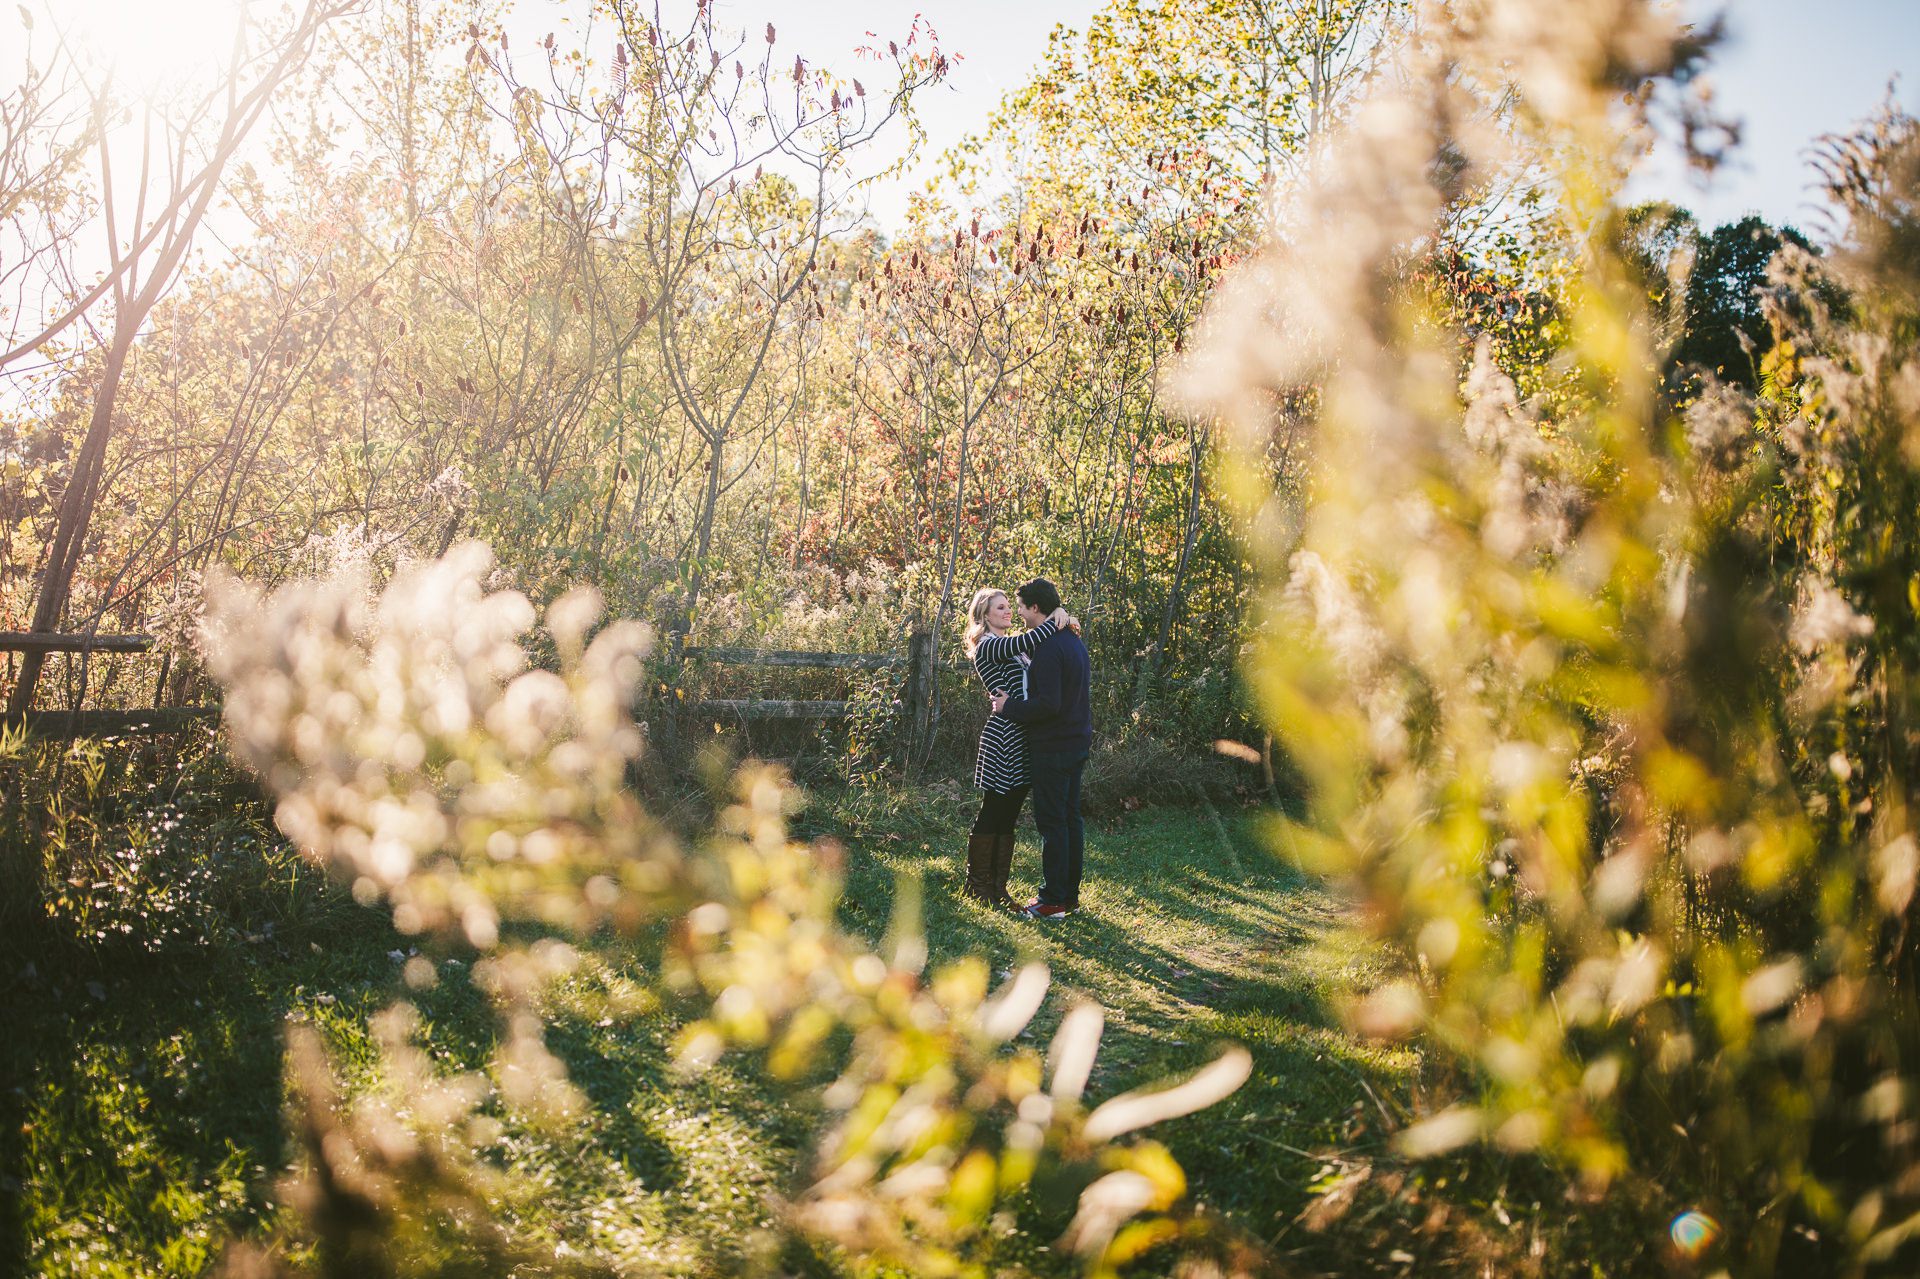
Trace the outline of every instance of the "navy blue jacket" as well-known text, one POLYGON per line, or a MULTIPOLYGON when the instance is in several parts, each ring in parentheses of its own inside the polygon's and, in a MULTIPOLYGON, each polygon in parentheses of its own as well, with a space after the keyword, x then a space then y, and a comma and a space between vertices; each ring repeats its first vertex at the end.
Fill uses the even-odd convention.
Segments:
POLYGON ((1029 752, 1063 754, 1089 751, 1093 737, 1089 699, 1090 659, 1082 639, 1070 630, 1061 630, 1032 652, 1025 699, 1010 697, 1000 713, 1027 727, 1029 752))

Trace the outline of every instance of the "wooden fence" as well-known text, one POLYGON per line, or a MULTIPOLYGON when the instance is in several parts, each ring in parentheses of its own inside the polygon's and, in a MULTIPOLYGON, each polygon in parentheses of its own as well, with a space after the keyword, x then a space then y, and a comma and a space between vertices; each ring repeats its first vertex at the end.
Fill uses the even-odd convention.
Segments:
MULTIPOLYGON (((900 669, 904 671, 898 754, 903 761, 917 758, 930 730, 935 670, 932 635, 921 628, 910 633, 904 651, 896 653, 850 653, 752 649, 670 643, 668 653, 669 664, 683 667, 688 663, 773 669, 819 669, 861 671, 900 669)), ((28 711, 5 718, 7 728, 23 727, 30 735, 55 738, 120 736, 176 732, 219 716, 218 706, 179 706, 137 709, 28 711)), ((734 722, 770 720, 835 720, 847 718, 853 704, 847 700, 805 700, 768 697, 696 700, 687 704, 691 713, 734 722)), ((82 635, 0 631, 0 652, 138 654, 150 652, 153 638, 143 635, 82 635)))
MULTIPOLYGON (((5 716, 0 725, 9 730, 23 728, 31 736, 57 738, 100 737, 176 732, 218 717, 218 706, 175 706, 151 708, 91 710, 30 710, 5 716)), ((152 650, 153 639, 145 635, 97 635, 0 631, 0 653, 44 654, 61 653, 141 654, 152 650)))
MULTIPOLYGON (((904 762, 917 759, 930 731, 936 668, 931 634, 917 627, 909 636, 903 653, 850 653, 752 649, 670 644, 669 655, 684 663, 776 669, 903 670, 902 712, 899 719, 896 755, 904 762)), ((807 700, 757 697, 725 699, 702 699, 689 703, 690 710, 699 715, 741 722, 763 720, 835 720, 848 718, 853 704, 846 700, 807 700)))

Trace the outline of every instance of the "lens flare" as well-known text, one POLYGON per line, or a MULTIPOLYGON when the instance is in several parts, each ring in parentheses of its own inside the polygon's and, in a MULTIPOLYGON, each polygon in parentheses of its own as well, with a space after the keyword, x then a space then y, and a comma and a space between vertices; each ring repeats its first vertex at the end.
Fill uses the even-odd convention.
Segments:
MULTIPOLYGON (((174 91, 203 92, 213 84, 231 60, 236 23, 247 15, 250 0, 39 0, 41 31, 56 31, 79 51, 86 62, 110 70, 118 86, 140 97, 163 97, 174 91)), ((255 18, 265 17, 274 6, 254 4, 255 18)))
POLYGON ((1670 1227, 1670 1236, 1677 1250, 1687 1259, 1698 1259, 1710 1250, 1720 1239, 1722 1231, 1716 1220, 1699 1210, 1689 1210, 1676 1217, 1670 1227))

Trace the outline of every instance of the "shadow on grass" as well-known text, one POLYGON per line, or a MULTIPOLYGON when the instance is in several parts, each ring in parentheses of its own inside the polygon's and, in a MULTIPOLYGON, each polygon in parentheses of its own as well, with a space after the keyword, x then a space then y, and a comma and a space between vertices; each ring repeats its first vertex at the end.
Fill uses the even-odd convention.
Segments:
MULTIPOLYGON (((1043 1045, 1076 991, 1109 1008, 1109 1027, 1092 1082, 1095 1099, 1186 1072, 1210 1058, 1222 1038, 1243 1042, 1254 1055, 1254 1079, 1225 1104, 1159 1134, 1188 1168, 1196 1196, 1262 1232, 1297 1211, 1314 1166, 1298 1152, 1357 1139, 1354 1107, 1367 1105, 1364 1081, 1393 1075, 1338 1032, 1334 1006, 1345 962, 1327 943, 1345 925, 1339 904, 1267 853, 1240 817, 1167 809, 1100 820, 1091 828, 1085 911, 1051 927, 989 911, 955 893, 964 827, 947 828, 949 803, 847 829, 848 875, 842 913, 848 927, 877 941, 889 926, 900 872, 922 874, 925 929, 934 965, 977 954, 1002 974, 1030 957, 1048 961, 1060 989, 1027 1035, 1043 1045)), ((0 1175, 9 1178, 0 1272, 191 1273, 207 1268, 226 1239, 258 1229, 286 1155, 282 1125, 282 1027, 289 1012, 308 1014, 325 1032, 350 1090, 372 1076, 366 1018, 401 993, 384 924, 333 920, 317 954, 305 940, 285 950, 235 949, 100 979, 97 995, 79 975, 6 994, 10 1032, 0 1050, 6 1073, 0 1175)), ((737 1060, 690 1081, 669 1066, 673 1015, 605 1016, 587 1000, 555 1011, 548 1040, 592 1105, 581 1129, 554 1137, 515 1130, 496 1156, 543 1188, 525 1224, 552 1237, 676 1274, 732 1273, 773 1254, 785 1274, 845 1275, 845 1259, 763 1235, 770 1197, 792 1193, 818 1116, 805 1099, 737 1060)), ((451 980, 416 998, 444 1069, 483 1069, 498 1034, 492 1013, 465 981, 451 980)), ((1057 1270, 1040 1230, 1023 1236, 1022 1273, 1057 1270)), ((1039 852, 1031 841, 1021 848, 1016 887, 1031 889, 1039 852)), ((819 834, 837 829, 830 801, 813 818, 819 834)), ((608 952, 594 960, 611 968, 627 960, 608 952)))
POLYGON ((594 1205, 607 1205, 629 1215, 627 1246, 611 1249, 646 1272, 711 1275, 772 1272, 814 1279, 845 1275, 823 1249, 773 1232, 770 1202, 793 1195, 817 1114, 804 1095, 767 1077, 747 1057, 729 1059, 694 1075, 675 1069, 671 1042, 680 1022, 673 1009, 638 1016, 605 1013, 596 977, 604 978, 635 957, 602 955, 569 988, 565 1007, 550 1012, 547 1042, 591 1104, 586 1120, 542 1155, 572 1203, 567 1210, 547 1213, 545 1225, 581 1248, 600 1247, 594 1205))
MULTIPOLYGON (((15 989, 7 1002, 15 1032, 4 1043, 6 1227, 0 1274, 192 1275, 211 1268, 228 1242, 263 1229, 289 1153, 283 1123, 284 1024, 289 1015, 306 1016, 321 1030, 349 1096, 373 1080, 376 1057, 367 1020, 402 994, 391 935, 378 926, 355 938, 267 958, 230 954, 135 974, 15 989)), ((543 1190, 520 1223, 583 1247, 605 1247, 634 1261, 663 1256, 662 1273, 731 1274, 771 1247, 784 1274, 823 1276, 845 1273, 804 1243, 765 1236, 767 1194, 791 1192, 785 1171, 798 1163, 809 1127, 781 1089, 728 1064, 689 1080, 671 1070, 671 1017, 657 1014, 607 1025, 566 1008, 550 1022, 549 1042, 593 1106, 578 1129, 542 1136, 509 1121, 509 1138, 493 1156, 543 1190), (598 1235, 611 1219, 617 1239, 598 1235)), ((421 1009, 423 1037, 444 1070, 484 1069, 497 1045, 498 1024, 485 999, 456 978, 411 997, 421 1009)))
MULTIPOLYGON (((927 840, 858 848, 852 858, 841 915, 847 927, 877 941, 889 925, 898 875, 922 877, 924 924, 934 964, 977 953, 1001 969, 1030 957, 1048 961, 1058 981, 1126 1011, 1128 1005, 1156 998, 1185 1016, 1278 1000, 1292 1015, 1315 1026, 1331 1028, 1337 1023, 1327 999, 1326 974, 1303 970, 1303 959, 1345 924, 1341 905, 1256 844, 1244 828, 1221 836, 1233 842, 1231 875, 1205 862, 1218 859, 1208 840, 1195 847, 1193 816, 1178 809, 1091 828, 1082 910, 1064 921, 1040 923, 984 908, 961 897, 959 836, 948 836, 942 848, 927 840)), ((1039 852, 1030 841, 1021 844, 1013 888, 1031 890, 1039 852)))
MULTIPOLYGON (((1407 1087, 1412 1056, 1371 1048, 1343 1031, 1335 1002, 1369 975, 1376 961, 1352 929, 1345 904, 1265 848, 1256 831, 1257 815, 1162 808, 1090 822, 1082 909, 1063 921, 1041 923, 990 911, 960 897, 961 838, 926 827, 911 838, 865 843, 850 858, 846 923, 874 938, 886 927, 898 874, 922 876, 925 923, 933 965, 979 953, 1000 973, 1031 957, 1050 964, 1057 990, 1027 1035, 1043 1046, 1071 1000, 1084 994, 1107 1009, 1108 1026, 1091 1081, 1092 1100, 1185 1074, 1211 1060, 1223 1040, 1242 1043, 1253 1055, 1253 1076, 1233 1098, 1158 1132, 1186 1168, 1195 1197, 1266 1238, 1282 1233, 1309 1201, 1319 1153, 1379 1150, 1387 1123, 1381 1108, 1407 1087)), ((1038 848, 1029 833, 1016 860, 1016 891, 1037 878, 1038 848)))
POLYGON ((12 992, 5 1048, 7 1095, 5 1166, 13 1209, 6 1246, 13 1273, 84 1271, 110 1251, 151 1258, 157 1274, 203 1267, 224 1238, 261 1214, 272 1171, 282 1165, 282 1026, 297 997, 288 965, 186 964, 84 982, 48 982, 12 992))

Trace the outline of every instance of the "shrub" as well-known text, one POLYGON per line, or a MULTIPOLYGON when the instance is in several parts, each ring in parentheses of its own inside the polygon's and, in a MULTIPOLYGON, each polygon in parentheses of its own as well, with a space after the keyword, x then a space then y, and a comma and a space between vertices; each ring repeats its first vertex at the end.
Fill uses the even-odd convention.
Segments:
POLYGON ((11 888, 0 902, 0 946, 24 963, 100 963, 127 956, 189 955, 203 948, 297 933, 321 920, 343 900, 328 897, 268 824, 256 784, 233 768, 213 736, 202 731, 163 741, 41 741, 15 735, 0 743, 0 853, 11 888))
POLYGON ((1829 268, 1793 249, 1776 262, 1769 308, 1779 335, 1758 404, 1722 388, 1669 415, 1644 296, 1603 233, 1621 185, 1619 129, 1693 77, 1704 42, 1666 9, 1641 0, 1494 1, 1434 10, 1414 58, 1326 147, 1327 163, 1214 320, 1208 355, 1188 375, 1195 402, 1232 418, 1249 459, 1236 480, 1267 578, 1262 645, 1250 668, 1269 715, 1310 784, 1311 814, 1283 835, 1291 854, 1355 884, 1406 972, 1356 1011, 1379 1034, 1421 1031, 1472 1067, 1473 1095, 1406 1131, 1402 1149, 1419 1156, 1478 1140, 1562 1158, 1594 1193, 1630 1176, 1666 1186, 1682 1253, 1718 1249, 1745 1273, 1768 1273, 1793 1249, 1817 1249, 1840 1269, 1909 1257, 1920 1216, 1913 819, 1920 556, 1902 534, 1920 508, 1920 292, 1914 285, 1918 144, 1912 120, 1893 118, 1832 150, 1830 163, 1847 230, 1829 268), (1447 243, 1452 213, 1519 158, 1538 166, 1575 255, 1547 337, 1554 389, 1523 400, 1487 343, 1465 348, 1410 264, 1447 243), (1275 404, 1303 381, 1319 389, 1308 506, 1266 497, 1256 467, 1275 404))
MULTIPOLYGON (((401 569, 376 601, 354 572, 261 594, 228 579, 212 585, 206 633, 207 664, 227 687, 226 716, 235 751, 276 792, 280 828, 434 955, 465 947, 482 953, 471 975, 499 1009, 504 1034, 490 1072, 446 1077, 429 1070, 404 1001, 381 1020, 387 1055, 380 1088, 350 1108, 337 1104, 324 1056, 307 1034, 293 1035, 296 1127, 304 1159, 284 1192, 311 1247, 241 1255, 240 1273, 263 1272, 310 1254, 325 1274, 468 1272, 548 1258, 494 1216, 502 1176, 477 1156, 502 1107, 535 1123, 567 1125, 587 1103, 543 1041, 542 993, 579 963, 579 948, 610 932, 642 948, 670 920, 657 983, 703 1011, 679 1037, 680 1063, 697 1069, 732 1048, 760 1052, 770 1073, 801 1088, 831 1053, 838 1073, 821 1097, 830 1120, 789 1214, 795 1227, 927 1273, 953 1273, 993 1240, 997 1210, 1039 1187, 1077 1206, 1065 1240, 1095 1274, 1164 1243, 1204 1243, 1210 1227, 1181 1208, 1185 1177, 1162 1145, 1119 1137, 1218 1100, 1247 1077, 1251 1058, 1237 1047, 1173 1089, 1082 1104, 1102 1019, 1092 1004, 1068 1011, 1050 1053, 1004 1047, 1039 1009, 1049 978, 1032 964, 989 997, 986 963, 972 959, 923 975, 926 952, 910 917, 899 921, 884 957, 835 926, 834 846, 792 843, 785 825, 794 795, 772 771, 746 770, 711 839, 689 850, 650 818, 624 780, 642 739, 626 712, 648 637, 631 622, 598 628, 598 598, 583 590, 564 595, 545 614, 556 670, 531 669, 521 639, 536 619, 525 596, 485 588, 492 556, 473 543, 401 569)), ((415 984, 439 979, 425 954, 407 968, 415 984)))

